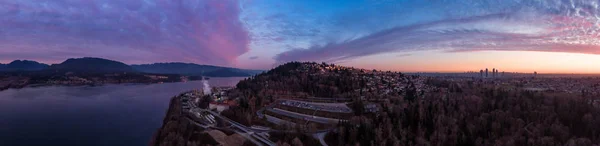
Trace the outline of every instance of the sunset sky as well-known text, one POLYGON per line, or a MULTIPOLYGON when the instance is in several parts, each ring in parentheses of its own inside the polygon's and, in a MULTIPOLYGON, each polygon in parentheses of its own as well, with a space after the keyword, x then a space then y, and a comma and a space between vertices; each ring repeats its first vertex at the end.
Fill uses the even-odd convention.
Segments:
POLYGON ((16 59, 34 60, 46 63, 58 63, 68 58, 81 57, 99 57, 121 61, 130 64, 162 62, 186 62, 256 69, 268 69, 287 61, 322 61, 363 68, 401 71, 452 72, 475 71, 484 68, 498 68, 502 71, 513 72, 577 73, 600 73, 600 0, 0 0, 0 63, 7 63, 16 59))

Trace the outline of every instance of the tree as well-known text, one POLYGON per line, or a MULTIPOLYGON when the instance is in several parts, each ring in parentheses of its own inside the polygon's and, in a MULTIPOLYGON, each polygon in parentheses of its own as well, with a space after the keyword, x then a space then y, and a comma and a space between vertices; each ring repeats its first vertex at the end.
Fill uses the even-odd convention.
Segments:
POLYGON ((414 101, 417 97, 417 93, 416 88, 412 82, 409 82, 409 83, 405 89, 404 92, 405 90, 405 95, 404 99, 410 101, 414 101))
POLYGON ((355 99, 351 104, 352 105, 351 107, 355 115, 362 115, 364 112, 364 104, 362 100, 360 99, 355 99))

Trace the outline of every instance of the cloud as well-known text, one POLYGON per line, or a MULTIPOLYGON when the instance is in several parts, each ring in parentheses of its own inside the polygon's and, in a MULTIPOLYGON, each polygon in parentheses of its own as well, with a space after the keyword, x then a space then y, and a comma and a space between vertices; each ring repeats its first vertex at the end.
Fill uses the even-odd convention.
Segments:
POLYGON ((2 0, 0 4, 0 53, 13 59, 20 59, 24 57, 41 60, 55 60, 61 58, 88 56, 103 57, 133 63, 164 61, 179 61, 223 65, 235 64, 236 58, 249 50, 250 36, 239 18, 241 12, 237 0, 206 0, 202 1, 192 0, 90 0, 81 1, 61 0, 2 0), (67 54, 56 53, 54 52, 66 52, 67 54))
MULTIPOLYGON (((575 0, 569 1, 550 0, 537 3, 533 2, 526 4, 513 1, 505 1, 513 4, 498 10, 490 11, 474 9, 470 12, 458 13, 454 16, 446 16, 434 19, 422 20, 417 23, 405 22, 409 25, 400 25, 349 39, 314 44, 307 48, 294 48, 279 54, 274 57, 277 62, 298 61, 321 61, 334 62, 377 54, 392 52, 407 52, 421 50, 442 50, 450 52, 478 51, 485 50, 566 52, 594 54, 600 54, 600 10, 597 3, 591 3, 587 1, 579 1, 575 0)), ((489 4, 478 7, 494 9, 495 5, 489 4)), ((361 18, 354 18, 350 20, 357 20, 361 18)), ((344 21, 345 24, 352 21, 344 21)))
POLYGON ((396 55, 396 57, 403 57, 412 56, 412 54, 398 54, 400 55, 396 55))
POLYGON ((256 56, 249 57, 250 60, 254 60, 260 58, 257 56, 256 56))

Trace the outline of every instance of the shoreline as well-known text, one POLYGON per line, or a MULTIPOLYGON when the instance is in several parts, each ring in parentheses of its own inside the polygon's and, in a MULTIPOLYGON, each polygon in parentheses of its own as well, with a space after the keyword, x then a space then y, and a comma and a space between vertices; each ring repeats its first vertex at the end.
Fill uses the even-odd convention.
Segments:
MULTIPOLYGON (((161 81, 161 80, 154 81, 148 82, 149 81, 135 82, 123 82, 117 83, 113 82, 101 83, 86 83, 70 84, 66 84, 44 83, 22 83, 25 81, 21 80, 17 80, 7 81, 7 83, 2 83, 0 79, 0 92, 11 89, 35 88, 41 87, 60 86, 70 87, 85 86, 92 87, 96 86, 113 85, 146 85, 155 84, 172 83, 189 82, 198 81, 202 81, 202 79, 197 79, 199 80, 169 80, 171 81, 165 80, 161 81), (22 85, 18 85, 20 84, 17 82, 21 82, 22 85)), ((223 78, 249 78, 247 77, 210 77, 208 80, 223 78)), ((21 78, 24 79, 26 78, 21 78)))
MULTIPOLYGON (((189 82, 187 81, 179 81, 177 82, 154 82, 150 83, 136 82, 116 83, 102 83, 82 84, 52 84, 48 83, 40 84, 32 84, 16 87, 4 87, 0 88, 0 92, 12 89, 18 90, 28 88, 33 88, 52 87, 96 87, 110 85, 148 85, 155 84, 172 83, 189 82)), ((191 80, 194 81, 202 81, 200 80, 191 80)))

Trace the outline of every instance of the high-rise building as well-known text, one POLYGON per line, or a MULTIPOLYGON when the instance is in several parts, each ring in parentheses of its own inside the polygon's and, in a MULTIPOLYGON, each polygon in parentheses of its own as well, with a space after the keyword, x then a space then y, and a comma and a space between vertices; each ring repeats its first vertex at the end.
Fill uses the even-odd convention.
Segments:
POLYGON ((483 78, 484 77, 483 74, 483 69, 481 69, 480 72, 480 77, 483 78))
POLYGON ((492 73, 492 77, 495 78, 497 76, 495 74, 496 70, 497 69, 493 68, 492 73))
POLYGON ((487 67, 485 70, 485 76, 487 79, 489 71, 487 67))
POLYGON ((496 69, 496 75, 497 77, 501 77, 499 73, 499 69, 496 69))

